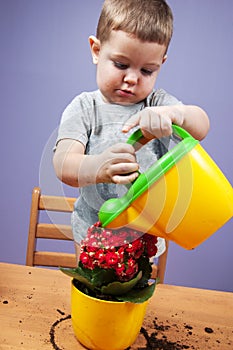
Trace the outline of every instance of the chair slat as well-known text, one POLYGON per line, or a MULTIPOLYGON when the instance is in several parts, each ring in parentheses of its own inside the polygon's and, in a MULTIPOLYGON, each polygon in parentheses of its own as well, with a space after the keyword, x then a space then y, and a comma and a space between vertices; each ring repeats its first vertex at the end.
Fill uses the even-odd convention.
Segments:
POLYGON ((62 224, 57 225, 53 224, 40 223, 37 225, 36 238, 52 239, 65 240, 73 240, 73 236, 71 226, 67 225, 60 225, 62 224))
POLYGON ((77 265, 76 258, 75 254, 59 252, 51 252, 45 251, 47 252, 40 251, 36 252, 34 252, 34 265, 39 266, 61 267, 75 268, 77 265))
POLYGON ((71 212, 73 211, 73 207, 75 202, 75 198, 66 197, 56 196, 51 196, 43 195, 40 197, 39 204, 39 210, 43 210, 63 212, 71 212))

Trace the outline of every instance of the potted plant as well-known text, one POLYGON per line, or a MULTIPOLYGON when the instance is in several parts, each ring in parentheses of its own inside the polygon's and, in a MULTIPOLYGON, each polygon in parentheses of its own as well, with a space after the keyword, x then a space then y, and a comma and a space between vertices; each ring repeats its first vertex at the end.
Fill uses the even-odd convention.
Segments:
POLYGON ((152 269, 150 261, 150 257, 154 256, 157 251, 156 245, 157 241, 156 237, 127 228, 123 228, 115 230, 102 228, 99 221, 88 229, 87 236, 81 243, 81 248, 80 259, 77 268, 73 269, 60 269, 66 274, 72 277, 71 304, 71 314, 73 329, 78 340, 89 349, 108 350, 120 350, 125 349, 133 344, 140 330, 145 314, 148 301, 153 294, 156 285, 156 281, 151 280, 151 275, 152 269))

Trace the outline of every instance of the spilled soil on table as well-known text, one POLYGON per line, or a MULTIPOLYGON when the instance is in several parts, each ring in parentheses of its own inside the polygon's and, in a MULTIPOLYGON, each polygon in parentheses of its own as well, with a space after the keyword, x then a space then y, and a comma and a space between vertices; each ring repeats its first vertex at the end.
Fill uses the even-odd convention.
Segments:
MULTIPOLYGON (((233 335, 233 330, 231 334, 226 334, 223 329, 213 329, 207 325, 203 329, 199 329, 194 325, 185 323, 177 322, 172 323, 166 320, 162 321, 156 317, 147 324, 144 324, 137 339, 137 345, 133 345, 126 350, 179 350, 183 349, 196 350, 212 349, 231 350, 233 347, 233 343, 232 339, 233 335)), ((50 342, 54 350, 68 350, 70 348, 74 348, 77 341, 73 333, 72 326, 70 320, 72 315, 66 315, 59 309, 56 310, 62 317, 56 320, 52 325, 50 329, 50 342), (62 345, 65 333, 69 340, 69 347, 66 349, 62 345)))

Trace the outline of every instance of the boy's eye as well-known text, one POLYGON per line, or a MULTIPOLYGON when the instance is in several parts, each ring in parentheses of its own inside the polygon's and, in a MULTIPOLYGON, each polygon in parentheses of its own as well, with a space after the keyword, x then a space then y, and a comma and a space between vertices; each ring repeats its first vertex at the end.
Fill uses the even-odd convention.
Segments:
POLYGON ((126 69, 129 67, 127 65, 120 62, 115 61, 113 62, 115 67, 122 70, 126 69))
POLYGON ((142 67, 141 71, 143 75, 147 75, 148 76, 152 75, 153 71, 143 68, 142 67))

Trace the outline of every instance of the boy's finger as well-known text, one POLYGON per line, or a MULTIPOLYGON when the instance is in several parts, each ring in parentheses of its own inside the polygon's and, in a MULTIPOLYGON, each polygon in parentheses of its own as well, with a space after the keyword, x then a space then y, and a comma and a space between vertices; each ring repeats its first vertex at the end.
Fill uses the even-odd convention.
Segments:
POLYGON ((122 128, 122 132, 126 133, 134 127, 138 125, 139 125, 139 115, 138 113, 134 115, 129 118, 123 126, 122 128))

